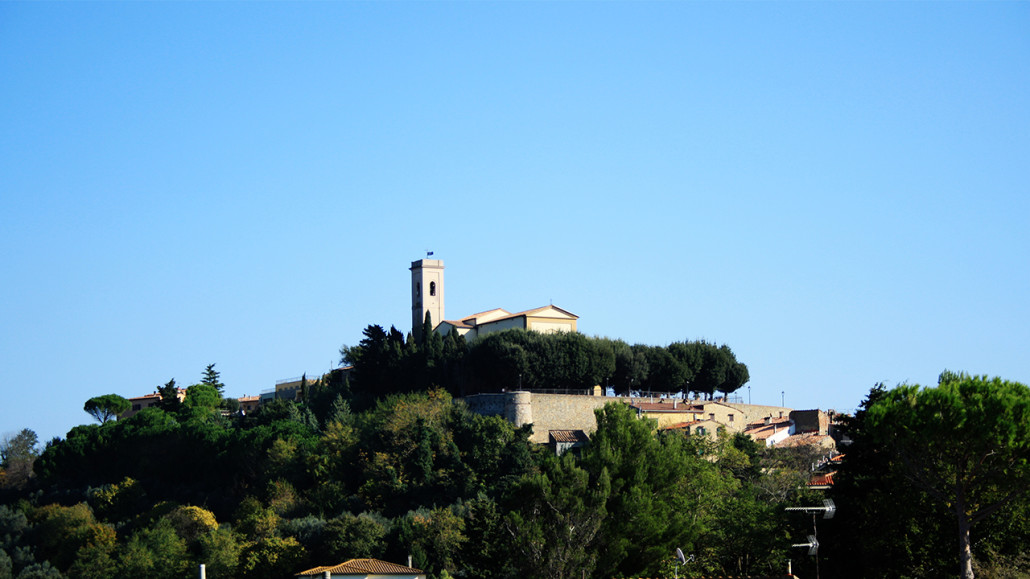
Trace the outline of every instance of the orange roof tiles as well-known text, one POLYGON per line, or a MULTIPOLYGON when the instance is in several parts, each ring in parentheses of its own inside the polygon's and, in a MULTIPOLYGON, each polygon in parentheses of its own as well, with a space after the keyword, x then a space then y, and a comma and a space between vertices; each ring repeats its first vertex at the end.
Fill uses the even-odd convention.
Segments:
POLYGON ((353 559, 334 566, 321 566, 300 572, 296 576, 317 576, 322 575, 327 571, 334 575, 365 575, 369 574, 390 575, 402 575, 423 574, 422 570, 375 559, 353 559))
POLYGON ((695 405, 678 400, 670 400, 666 401, 664 400, 657 402, 640 402, 638 401, 630 402, 630 406, 645 412, 671 412, 694 413, 703 414, 703 406, 695 405))
POLYGON ((587 442, 589 437, 581 430, 549 430, 549 435, 555 443, 572 443, 587 442))

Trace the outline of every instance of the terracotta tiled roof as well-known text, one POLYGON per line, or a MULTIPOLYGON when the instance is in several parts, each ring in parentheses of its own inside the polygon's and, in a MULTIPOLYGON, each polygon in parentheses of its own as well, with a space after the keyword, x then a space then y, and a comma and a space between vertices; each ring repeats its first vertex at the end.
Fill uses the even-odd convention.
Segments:
POLYGON ((834 476, 837 471, 832 471, 828 473, 813 475, 808 484, 810 486, 832 486, 834 483, 834 476))
POLYGON ((775 445, 779 448, 807 446, 821 446, 831 448, 836 445, 831 436, 825 435, 820 435, 816 433, 804 433, 792 435, 781 441, 775 445))
POLYGON ((522 317, 532 316, 546 310, 552 309, 567 315, 574 319, 578 319, 578 316, 555 306, 549 305, 515 313, 511 313, 501 308, 497 308, 490 310, 463 317, 458 321, 445 320, 446 323, 459 327, 466 328, 471 328, 479 325, 483 325, 499 321, 522 317), (485 318, 481 323, 478 318, 485 318))
POLYGON ((749 423, 746 428, 747 429, 757 428, 770 425, 780 425, 787 424, 791 421, 789 417, 778 417, 772 418, 771 416, 769 424, 765 424, 765 419, 749 423))
POLYGON ((371 574, 402 575, 423 574, 422 570, 415 568, 400 565, 376 559, 352 559, 335 566, 321 566, 297 573, 297 577, 318 576, 322 575, 327 571, 334 575, 366 575, 371 574))
POLYGON ((580 430, 549 430, 549 435, 553 442, 558 443, 572 443, 587 442, 588 438, 584 431, 580 430))
POLYGON ((750 426, 743 433, 757 440, 764 440, 772 436, 789 428, 789 424, 785 422, 775 422, 768 425, 750 426))
POLYGON ((546 310, 551 309, 556 310, 565 314, 573 318, 578 319, 578 316, 561 308, 551 305, 547 306, 544 306, 521 312, 512 315, 512 317, 525 315, 528 316, 533 315, 546 310))
POLYGON ((690 403, 677 400, 663 400, 658 402, 630 402, 630 406, 645 412, 680 412, 685 413, 689 412, 696 413, 703 413, 703 407, 690 404, 690 403))
POLYGON ((446 320, 442 323, 445 323, 451 325, 458 328, 472 328, 473 326, 465 323, 462 321, 446 320))
POLYGON ((130 401, 138 401, 151 399, 155 399, 160 400, 161 396, 157 393, 154 393, 141 396, 127 399, 130 401))
POLYGON ((684 429, 697 422, 696 420, 691 422, 681 422, 669 424, 662 428, 664 430, 677 430, 684 429))
POLYGON ((471 327, 479 324, 478 319, 481 318, 490 318, 482 323, 493 321, 499 319, 503 319, 510 316, 511 314, 502 308, 496 308, 461 318, 460 322, 471 327), (500 314, 495 317, 491 317, 491 314, 500 314))
POLYGON ((701 420, 697 420, 686 422, 682 422, 671 424, 661 428, 663 430, 689 430, 691 427, 703 425, 714 425, 718 427, 724 427, 725 425, 717 421, 710 419, 705 419, 701 420))

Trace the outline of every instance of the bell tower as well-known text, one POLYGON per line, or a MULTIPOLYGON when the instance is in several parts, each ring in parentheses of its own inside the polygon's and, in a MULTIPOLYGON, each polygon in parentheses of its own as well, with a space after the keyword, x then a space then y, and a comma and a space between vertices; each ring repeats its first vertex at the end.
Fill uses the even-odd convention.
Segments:
POLYGON ((430 314, 434 328, 444 320, 444 265, 442 260, 422 259, 412 263, 410 268, 411 274, 412 318, 412 334, 416 341, 420 340, 426 313, 430 314))

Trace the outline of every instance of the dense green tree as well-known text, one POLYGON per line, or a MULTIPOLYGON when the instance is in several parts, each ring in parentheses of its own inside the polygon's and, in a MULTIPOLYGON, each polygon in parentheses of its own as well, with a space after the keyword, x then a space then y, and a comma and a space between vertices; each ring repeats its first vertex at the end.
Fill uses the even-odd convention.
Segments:
POLYGON ((67 507, 56 504, 47 505, 33 510, 30 515, 33 526, 34 543, 38 559, 48 561, 60 570, 67 570, 76 559, 78 552, 85 548, 97 547, 110 553, 114 546, 116 535, 113 527, 98 522, 89 508, 84 502, 67 507))
POLYGON ((186 541, 177 535, 170 522, 162 519, 152 527, 142 529, 134 533, 119 554, 119 567, 123 576, 138 577, 152 577, 162 579, 180 579, 187 574, 193 563, 188 559, 186 541))
POLYGON ((524 344, 514 340, 506 339, 514 337, 508 331, 488 335, 476 341, 469 351, 469 368, 475 379, 474 392, 496 392, 517 390, 523 387, 524 377, 528 385, 531 385, 530 366, 530 357, 524 344))
POLYGON ((127 411, 131 407, 131 403, 125 398, 116 394, 109 394, 91 398, 87 400, 84 406, 84 411, 102 424, 117 417, 121 414, 127 411))
POLYGON ((187 409, 199 412, 195 415, 204 414, 211 415, 221 404, 222 398, 215 386, 202 383, 189 386, 186 392, 186 396, 183 402, 182 406, 187 409))
MULTIPOLYGON (((396 534, 395 545, 404 545, 409 547, 415 567, 425 570, 428 574, 438 577, 455 569, 460 565, 457 559, 464 543, 468 541, 468 537, 464 534, 464 520, 449 507, 426 508, 422 507, 398 518, 396 522, 396 534)), ((394 557, 399 559, 402 554, 394 552, 394 557)))
POLYGON ((612 341, 612 349, 614 353, 615 368, 611 380, 611 385, 617 395, 629 395, 631 391, 643 384, 649 373, 646 351, 647 347, 639 344, 631 346, 620 340, 612 341))
POLYGON ((207 365, 203 374, 201 384, 207 385, 212 387, 217 391, 219 396, 224 396, 225 385, 220 380, 220 373, 214 369, 215 363, 207 365))
POLYGON ((60 571, 54 567, 49 562, 45 561, 44 562, 31 564, 23 568, 15 577, 15 579, 61 579, 64 577, 60 571))
POLYGON ((370 325, 363 332, 364 337, 357 346, 341 348, 341 364, 353 366, 351 385, 353 395, 352 400, 356 407, 362 410, 372 406, 377 398, 411 390, 413 386, 410 377, 405 359, 408 353, 404 336, 393 326, 388 333, 379 325, 370 325))
POLYGON ((871 438, 897 457, 910 481, 952 511, 958 531, 960 572, 963 578, 973 578, 971 528, 1016 500, 1025 497, 1030 487, 1030 387, 1015 382, 944 372, 937 388, 922 388, 916 385, 903 385, 887 392, 868 409, 867 421, 871 438))
POLYGON ((174 378, 157 389, 161 399, 157 407, 167 412, 174 413, 180 408, 181 402, 178 395, 178 389, 174 378))
POLYGON ((461 503, 457 506, 464 521, 465 535, 471 539, 462 543, 460 555, 460 574, 469 577, 491 577, 504 578, 517 576, 516 563, 517 555, 509 548, 511 544, 510 535, 504 525, 503 518, 505 514, 496 500, 482 494, 472 499, 461 503))
POLYGON ((598 556, 596 548, 598 534, 607 515, 606 504, 612 491, 607 470, 603 470, 593 482, 588 471, 580 467, 572 453, 566 453, 560 458, 551 458, 543 463, 540 473, 527 475, 511 488, 508 500, 512 510, 505 517, 504 527, 508 534, 507 538, 517 558, 515 565, 521 576, 555 579, 579 577, 583 574, 592 575, 598 556))
POLYGON ((353 558, 382 558, 387 547, 386 538, 389 531, 389 524, 385 519, 365 513, 358 515, 347 513, 327 522, 321 532, 320 555, 331 561, 342 561, 353 558))
POLYGON ((706 394, 710 399, 716 391, 728 393, 734 392, 749 380, 749 375, 746 365, 737 361, 731 349, 727 345, 717 346, 703 341, 693 343, 699 352, 694 354, 695 358, 699 354, 701 362, 690 381, 690 391, 706 394))
POLYGON ((262 538, 246 545, 241 550, 237 576, 246 579, 278 579, 291 576, 300 569, 300 565, 306 561, 306 549, 293 537, 280 538, 275 536, 262 538))
POLYGON ((13 579, 13 561, 4 549, 0 548, 0 579, 13 579))
POLYGON ((598 427, 583 455, 583 464, 595 481, 607 476, 612 487, 605 507, 608 516, 604 519, 598 537, 599 568, 618 576, 644 576, 660 572, 660 565, 677 547, 688 548, 704 533, 716 517, 718 504, 733 492, 738 485, 731 477, 719 471, 713 463, 702 458, 694 440, 673 431, 657 436, 655 422, 649 419, 639 419, 627 405, 612 403, 596 411, 598 427))
POLYGON ((38 436, 33 430, 25 428, 13 436, 7 435, 0 441, 0 488, 24 489, 33 475, 33 467, 39 455, 38 436))
POLYGON ((68 571, 68 575, 77 579, 107 579, 117 574, 116 545, 110 542, 109 544, 89 544, 79 549, 76 553, 76 557, 68 571))
POLYGON ((649 346, 643 351, 648 369, 647 375, 639 386, 641 390, 647 392, 674 392, 683 390, 690 375, 685 367, 665 348, 657 346, 649 346))
POLYGON ((205 564, 208 576, 213 578, 224 577, 233 577, 237 568, 242 548, 238 535, 230 529, 225 527, 220 527, 198 537, 197 542, 199 553, 197 560, 205 564))

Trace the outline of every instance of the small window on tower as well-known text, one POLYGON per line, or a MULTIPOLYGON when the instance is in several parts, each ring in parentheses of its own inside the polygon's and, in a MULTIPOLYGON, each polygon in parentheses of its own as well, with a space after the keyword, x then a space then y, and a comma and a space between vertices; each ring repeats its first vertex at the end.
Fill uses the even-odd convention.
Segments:
POLYGON ((435 297, 436 293, 436 286, 435 282, 430 282, 430 295, 435 297))
POLYGON ((419 297, 421 296, 421 284, 422 283, 418 282, 416 284, 416 296, 419 297))

